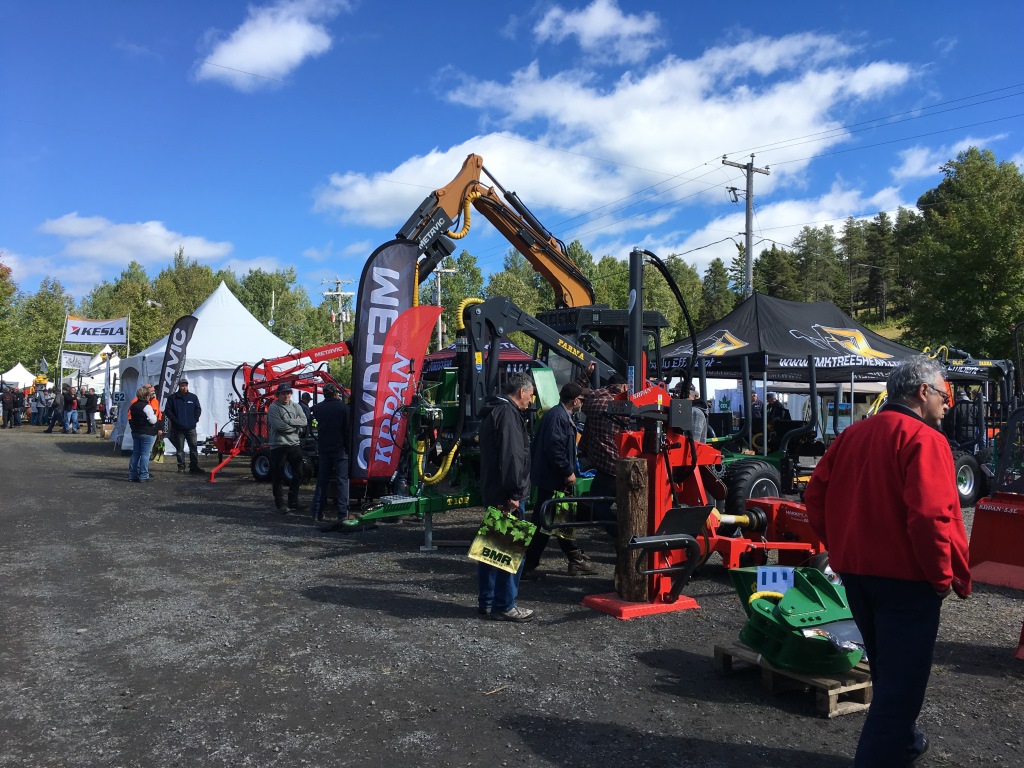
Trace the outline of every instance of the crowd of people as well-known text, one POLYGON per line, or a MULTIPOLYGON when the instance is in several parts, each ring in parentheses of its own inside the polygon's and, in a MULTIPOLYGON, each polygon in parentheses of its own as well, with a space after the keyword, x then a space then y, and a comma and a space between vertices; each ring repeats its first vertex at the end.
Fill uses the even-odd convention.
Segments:
POLYGON ((85 431, 90 434, 96 431, 97 413, 102 419, 103 407, 94 388, 83 389, 67 384, 57 390, 49 388, 27 392, 23 389, 9 386, 0 388, 0 405, 2 409, 0 428, 19 428, 27 421, 30 426, 47 426, 46 433, 51 433, 58 424, 63 434, 77 434, 81 426, 79 412, 84 411, 85 431))

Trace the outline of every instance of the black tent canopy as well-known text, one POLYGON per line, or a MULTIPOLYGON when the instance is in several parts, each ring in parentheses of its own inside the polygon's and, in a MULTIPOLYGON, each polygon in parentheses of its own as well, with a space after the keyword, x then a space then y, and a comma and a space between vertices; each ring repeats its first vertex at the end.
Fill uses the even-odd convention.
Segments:
MULTIPOLYGON (((859 324, 830 302, 794 302, 755 293, 722 319, 696 335, 698 355, 709 377, 742 378, 742 361, 746 358, 750 375, 763 376, 775 381, 806 381, 809 375, 808 356, 813 356, 816 378, 820 382, 885 381, 893 368, 908 358, 923 353, 887 339, 859 324)), ((693 339, 687 338, 665 347, 662 352, 661 376, 680 374, 692 365, 693 339)))

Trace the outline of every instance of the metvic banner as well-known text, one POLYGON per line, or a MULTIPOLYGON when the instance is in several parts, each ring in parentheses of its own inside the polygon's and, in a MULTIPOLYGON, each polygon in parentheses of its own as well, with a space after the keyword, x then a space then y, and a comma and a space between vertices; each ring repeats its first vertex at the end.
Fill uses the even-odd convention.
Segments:
POLYGON ((392 241, 377 248, 367 261, 361 276, 357 299, 355 333, 351 347, 353 360, 352 389, 352 404, 353 434, 350 455, 350 478, 362 482, 370 477, 371 451, 375 433, 374 424, 376 405, 382 381, 386 384, 391 371, 381 377, 381 364, 388 332, 401 314, 413 306, 416 261, 420 251, 415 244, 404 241, 392 241))
POLYGON ((186 359, 187 347, 198 321, 196 317, 189 314, 178 319, 169 335, 161 369, 160 378, 156 385, 160 413, 163 413, 168 397, 175 392, 183 372, 186 359))
POLYGON ((128 317, 104 320, 83 319, 69 316, 66 321, 65 342, 85 344, 97 344, 102 345, 111 344, 115 345, 127 343, 128 317))

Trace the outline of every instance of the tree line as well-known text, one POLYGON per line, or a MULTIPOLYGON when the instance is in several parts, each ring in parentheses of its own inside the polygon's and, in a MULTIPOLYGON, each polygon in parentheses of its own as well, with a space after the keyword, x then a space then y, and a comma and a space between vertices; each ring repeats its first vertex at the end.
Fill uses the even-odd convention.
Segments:
MULTIPOLYGON (((990 151, 971 148, 942 166, 943 180, 918 198, 916 209, 900 208, 893 216, 883 212, 868 220, 848 218, 840 228, 805 226, 792 243, 764 246, 753 261, 753 286, 758 293, 796 301, 831 301, 868 327, 889 327, 902 342, 914 347, 952 345, 979 357, 1013 357, 1016 325, 1024 320, 1024 178, 1014 162, 998 162, 990 151)), ((292 267, 272 272, 256 269, 240 277, 230 270, 216 271, 187 257, 181 248, 154 278, 134 261, 114 280, 100 283, 77 305, 58 280, 47 276, 34 294, 19 291, 0 255, 0 371, 22 362, 35 370, 42 358, 55 362, 66 313, 91 318, 131 317, 131 352, 139 351, 166 334, 176 318, 194 311, 223 280, 239 300, 259 320, 268 325, 273 304, 273 333, 300 350, 338 340, 339 328, 331 319, 333 301, 312 302, 292 267)), ((476 257, 466 250, 440 266, 454 270, 440 281, 446 344, 452 342, 458 323, 455 310, 464 298, 506 296, 533 315, 553 305, 553 290, 519 252, 507 251, 501 270, 484 279, 476 257)), ((663 257, 698 330, 718 321, 741 302, 745 257, 741 247, 728 265, 716 257, 702 273, 677 253, 663 257)), ((622 308, 628 305, 628 268, 622 259, 611 255, 595 257, 577 240, 567 246, 569 256, 594 285, 596 303, 622 308)), ((688 336, 684 315, 662 275, 650 266, 645 271, 646 307, 663 312, 669 324, 665 342, 688 336)), ((346 366, 336 361, 331 372, 347 380, 346 366)), ((434 299, 432 291, 420 290, 426 304, 434 299)), ((530 351, 529 340, 513 338, 530 351)))

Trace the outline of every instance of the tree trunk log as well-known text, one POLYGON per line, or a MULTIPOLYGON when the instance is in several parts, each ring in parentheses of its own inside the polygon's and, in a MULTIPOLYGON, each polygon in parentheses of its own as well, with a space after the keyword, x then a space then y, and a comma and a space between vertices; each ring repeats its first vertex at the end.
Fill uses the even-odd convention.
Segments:
POLYGON ((635 566, 638 553, 628 548, 629 541, 635 536, 646 536, 648 523, 648 465, 645 459, 625 458, 619 460, 617 466, 617 522, 618 538, 616 543, 617 559, 615 578, 616 591, 621 599, 632 602, 649 602, 648 577, 637 573, 635 566))

